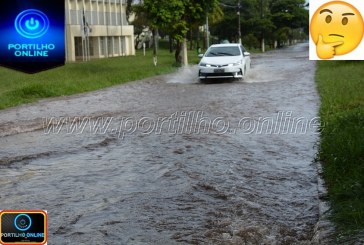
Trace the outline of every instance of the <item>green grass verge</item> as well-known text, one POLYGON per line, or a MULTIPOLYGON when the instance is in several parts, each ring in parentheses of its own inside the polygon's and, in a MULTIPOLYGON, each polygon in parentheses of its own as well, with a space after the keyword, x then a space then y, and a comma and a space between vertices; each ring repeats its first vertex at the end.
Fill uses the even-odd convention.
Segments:
MULTIPOLYGON (((156 68, 152 61, 152 50, 147 50, 147 54, 144 58, 142 51, 137 51, 136 56, 120 57, 93 60, 89 62, 83 62, 67 63, 65 66, 35 74, 26 74, 9 69, 0 67, 0 109, 12 107, 26 103, 34 102, 40 99, 59 96, 64 96, 96 90, 111 86, 158 75, 174 72, 177 68, 174 65, 174 55, 165 50, 159 50, 158 55, 158 65, 156 68)), ((191 63, 196 63, 198 60, 197 54, 191 50, 189 57, 191 63)))
POLYGON ((332 210, 332 219, 337 226, 338 238, 352 234, 364 229, 364 63, 359 61, 322 61, 318 63, 318 69, 316 74, 316 78, 321 99, 321 107, 320 111, 321 119, 324 125, 322 131, 319 157, 323 165, 324 173, 324 178, 328 188, 328 192, 332 210))

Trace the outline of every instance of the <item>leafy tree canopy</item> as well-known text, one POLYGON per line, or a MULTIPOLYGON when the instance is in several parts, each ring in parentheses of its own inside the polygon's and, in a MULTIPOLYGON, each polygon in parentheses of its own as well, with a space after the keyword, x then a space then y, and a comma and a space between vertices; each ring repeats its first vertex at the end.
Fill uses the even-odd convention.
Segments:
POLYGON ((182 40, 186 35, 191 26, 197 23, 201 23, 204 19, 208 13, 212 13, 218 6, 218 0, 204 0, 200 1, 196 0, 145 0, 143 5, 145 11, 148 15, 151 21, 152 27, 156 28, 160 28, 171 34, 174 38, 178 40, 182 40))

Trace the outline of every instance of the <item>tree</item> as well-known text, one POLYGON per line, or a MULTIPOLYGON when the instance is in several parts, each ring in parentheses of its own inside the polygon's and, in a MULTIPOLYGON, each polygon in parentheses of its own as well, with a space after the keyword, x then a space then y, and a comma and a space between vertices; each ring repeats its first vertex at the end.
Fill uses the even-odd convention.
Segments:
MULTIPOLYGON (((148 27, 151 25, 150 21, 147 14, 144 10, 143 6, 140 4, 135 4, 130 11, 129 14, 133 12, 134 14, 135 12, 135 17, 133 21, 131 23, 134 27, 134 32, 136 37, 135 46, 136 50, 139 46, 140 48, 141 43, 146 41, 146 39, 145 34, 146 36, 145 30, 147 30, 150 32, 148 27)), ((127 1, 131 1, 133 0, 129 0, 127 1)))
POLYGON ((171 35, 178 43, 175 55, 176 59, 176 62, 181 62, 180 56, 181 50, 181 42, 183 42, 185 47, 184 58, 184 64, 187 64, 187 51, 186 53, 187 45, 187 33, 195 23, 198 23, 205 19, 206 15, 214 11, 214 9, 218 7, 218 0, 204 0, 200 1, 194 0, 145 0, 144 5, 145 11, 148 15, 151 21, 151 25, 153 29, 160 28, 171 35))
POLYGON ((129 23, 129 18, 132 12, 133 12, 132 7, 133 0, 127 0, 126 3, 126 18, 129 23))
MULTIPOLYGON (((275 41, 282 43, 297 37, 302 36, 302 28, 307 33, 308 14, 307 5, 304 0, 240 0, 241 4, 240 15, 241 32, 244 40, 247 40, 254 44, 252 34, 261 42, 262 50, 264 50, 265 40, 269 42, 274 46, 275 41)), ((218 36, 220 40, 227 39, 231 41, 237 41, 238 37, 238 19, 236 6, 239 0, 222 0, 221 2, 226 18, 222 21, 211 28, 212 34, 218 36)))
POLYGON ((224 0, 226 1, 221 1, 221 5, 224 11, 224 15, 226 16, 223 21, 212 27, 212 32, 221 40, 226 39, 237 42, 238 38, 239 31, 238 26, 239 28, 239 18, 238 11, 240 14, 240 31, 242 34, 242 36, 247 36, 252 33, 256 38, 259 38, 263 29, 267 29, 266 25, 271 28, 268 18, 263 22, 261 12, 260 6, 261 0, 243 0, 239 1, 235 0, 224 0), (237 3, 240 3, 240 7, 239 9, 237 3))
POLYGON ((308 10, 306 9, 306 5, 305 0, 272 0, 269 4, 272 17, 272 21, 276 27, 276 33, 275 38, 277 39, 278 43, 293 39, 293 33, 295 29, 303 28, 307 25, 309 17, 308 16, 308 10))

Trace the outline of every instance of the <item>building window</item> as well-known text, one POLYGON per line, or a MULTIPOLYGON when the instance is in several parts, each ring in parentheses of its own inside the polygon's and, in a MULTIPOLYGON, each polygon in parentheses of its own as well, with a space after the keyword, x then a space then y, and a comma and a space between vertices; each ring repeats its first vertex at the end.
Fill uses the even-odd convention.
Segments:
POLYGON ((107 37, 108 45, 108 52, 109 56, 113 55, 113 45, 114 47, 113 42, 113 37, 107 37))
MULTIPOLYGON (((84 52, 87 47, 86 39, 84 39, 81 37, 76 37, 74 38, 75 44, 75 56, 78 57, 83 57, 84 53, 84 52)), ((94 38, 90 37, 89 36, 88 48, 89 52, 89 56, 94 56, 94 38)))
POLYGON ((122 51, 122 55, 127 55, 126 44, 126 38, 127 37, 123 36, 121 38, 121 45, 122 51))
POLYGON ((70 20, 72 25, 77 25, 78 23, 78 19, 77 12, 79 11, 75 10, 70 10, 70 18, 71 16, 70 20))
POLYGON ((111 25, 116 26, 117 24, 116 13, 110 13, 111 15, 111 25))
POLYGON ((88 39, 89 43, 88 46, 89 44, 89 54, 91 57, 94 56, 94 39, 93 37, 89 37, 88 39))
POLYGON ((92 14, 92 22, 91 20, 92 25, 98 25, 99 21, 98 23, 98 15, 96 11, 93 11, 92 14))
POLYGON ((81 57, 83 56, 82 41, 82 37, 76 37, 74 38, 75 44, 75 56, 77 57, 81 57))
POLYGON ((105 25, 105 16, 104 12, 99 12, 99 24, 101 25, 105 25))
POLYGON ((85 18, 86 22, 90 25, 90 24, 94 24, 92 22, 92 12, 90 11, 85 11, 85 18))
POLYGON ((114 37, 114 50, 115 54, 119 55, 120 53, 120 38, 118 37, 114 37))
POLYGON ((121 15, 122 21, 121 19, 122 23, 121 21, 120 25, 128 25, 127 18, 126 19, 126 14, 122 13, 122 17, 121 15))
POLYGON ((111 25, 111 17, 110 19, 111 13, 110 12, 106 12, 105 15, 106 21, 106 25, 111 25))
POLYGON ((106 52, 106 46, 105 37, 100 37, 100 54, 101 56, 105 56, 106 52))

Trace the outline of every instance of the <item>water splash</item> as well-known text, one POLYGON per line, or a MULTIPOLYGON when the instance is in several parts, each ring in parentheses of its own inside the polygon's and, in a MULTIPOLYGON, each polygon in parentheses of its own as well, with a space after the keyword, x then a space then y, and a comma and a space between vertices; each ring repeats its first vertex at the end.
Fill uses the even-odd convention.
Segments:
POLYGON ((199 82, 198 75, 198 68, 195 64, 195 66, 186 66, 179 68, 177 72, 167 78, 167 83, 172 83, 191 84, 197 83, 199 82))

